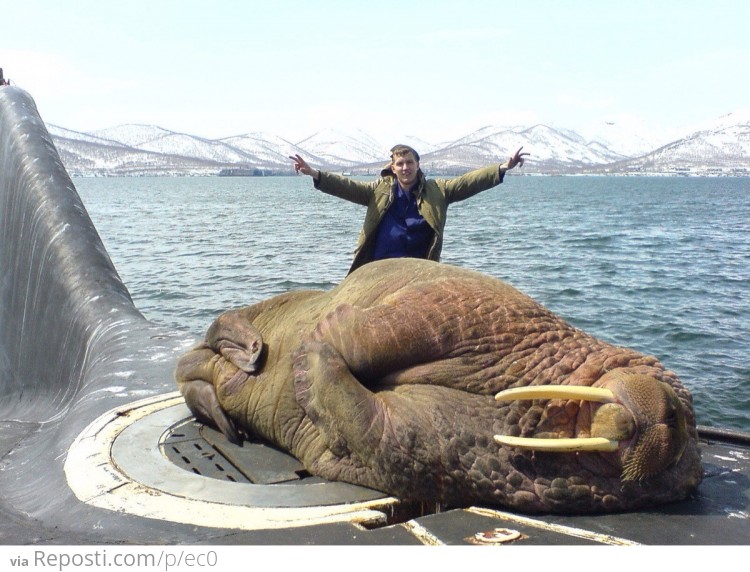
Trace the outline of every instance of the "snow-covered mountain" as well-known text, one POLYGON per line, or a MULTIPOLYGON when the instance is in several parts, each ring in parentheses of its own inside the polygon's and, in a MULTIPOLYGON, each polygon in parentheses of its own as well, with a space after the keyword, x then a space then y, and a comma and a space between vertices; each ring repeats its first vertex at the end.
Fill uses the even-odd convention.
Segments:
POLYGON ((297 144, 302 149, 308 149, 317 156, 329 164, 341 166, 356 166, 364 163, 383 162, 384 157, 388 157, 388 148, 365 132, 358 130, 346 133, 339 130, 329 129, 323 129, 304 139, 297 144))
POLYGON ((422 163, 432 171, 457 171, 474 168, 507 158, 521 147, 531 153, 528 165, 543 166, 546 171, 558 172, 583 168, 587 166, 607 164, 625 158, 594 142, 589 142, 574 132, 557 130, 545 125, 535 125, 528 127, 494 128, 486 127, 466 136, 447 146, 427 154, 422 159, 422 163))
MULTIPOLYGON (((454 174, 494 162, 503 161, 520 147, 531 154, 523 170, 529 174, 627 173, 658 174, 750 174, 750 112, 742 111, 723 116, 678 139, 660 142, 653 136, 639 135, 638 126, 608 122, 586 136, 568 129, 542 124, 526 126, 487 126, 448 143, 432 144, 407 135, 397 141, 413 145, 420 153, 423 169, 431 174, 454 174)), ((292 174, 292 164, 288 157, 298 153, 318 168, 356 173, 377 173, 387 160, 392 142, 385 144, 361 130, 339 131, 325 128, 295 143, 269 133, 250 133, 219 139, 212 139, 170 131, 153 125, 124 125, 87 133, 50 125, 49 131, 70 174, 83 176, 130 175, 213 175, 228 169, 267 174, 292 174)))
POLYGON ((586 126, 580 133, 585 139, 599 144, 613 152, 628 157, 633 157, 642 155, 662 146, 678 138, 648 124, 643 120, 630 117, 613 117, 586 126))
POLYGON ((640 157, 630 158, 606 167, 606 171, 614 173, 641 173, 750 176, 750 111, 723 116, 682 138, 668 143, 640 157))
POLYGON ((285 139, 267 133, 258 132, 224 138, 219 141, 240 151, 248 158, 244 161, 250 165, 256 165, 266 169, 279 170, 290 170, 289 156, 295 154, 307 154, 310 161, 316 164, 324 163, 323 159, 317 156, 312 157, 303 149, 285 139))

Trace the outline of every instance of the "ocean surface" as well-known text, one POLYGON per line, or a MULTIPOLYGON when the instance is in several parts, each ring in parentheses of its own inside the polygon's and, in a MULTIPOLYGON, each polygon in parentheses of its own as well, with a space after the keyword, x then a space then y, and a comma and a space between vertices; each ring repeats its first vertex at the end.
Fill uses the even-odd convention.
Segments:
MULTIPOLYGON (((578 327, 609 342, 654 355, 677 374, 693 394, 699 424, 750 431, 750 178, 534 177, 509 175, 503 185, 450 207, 442 262, 473 268, 509 282, 578 327)), ((141 312, 153 322, 201 337, 212 320, 224 310, 243 306, 292 289, 333 287, 346 275, 365 209, 315 191, 308 176, 259 178, 132 178, 74 179, 77 188, 120 275, 141 312)))

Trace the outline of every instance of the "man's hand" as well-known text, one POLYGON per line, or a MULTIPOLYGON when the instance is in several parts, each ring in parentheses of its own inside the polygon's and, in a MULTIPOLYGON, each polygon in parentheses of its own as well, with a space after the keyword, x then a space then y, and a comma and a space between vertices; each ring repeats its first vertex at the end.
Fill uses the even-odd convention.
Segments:
POLYGON ((525 160, 524 157, 529 155, 529 153, 521 153, 522 147, 511 157, 510 157, 507 163, 508 165, 507 169, 509 170, 514 168, 516 165, 523 166, 525 160))
POLYGON ((304 174, 312 177, 317 180, 319 177, 319 171, 310 167, 304 159, 298 154, 288 157, 294 161, 295 172, 304 174))

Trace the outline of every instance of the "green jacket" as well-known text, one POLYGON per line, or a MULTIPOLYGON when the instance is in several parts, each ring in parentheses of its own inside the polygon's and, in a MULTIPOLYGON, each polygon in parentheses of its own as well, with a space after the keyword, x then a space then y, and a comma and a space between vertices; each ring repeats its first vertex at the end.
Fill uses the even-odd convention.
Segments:
MULTIPOLYGON (((434 232, 434 238, 427 255, 429 260, 439 261, 443 243, 443 235, 448 205, 468 198, 502 183, 507 167, 507 163, 478 169, 453 179, 427 179, 421 170, 418 172, 417 203, 419 211, 434 232)), ((367 207, 365 218, 349 273, 371 261, 376 231, 385 213, 392 203, 396 186, 396 177, 389 167, 381 171, 381 178, 373 182, 361 182, 327 172, 320 171, 320 177, 314 184, 316 188, 326 193, 367 207)))

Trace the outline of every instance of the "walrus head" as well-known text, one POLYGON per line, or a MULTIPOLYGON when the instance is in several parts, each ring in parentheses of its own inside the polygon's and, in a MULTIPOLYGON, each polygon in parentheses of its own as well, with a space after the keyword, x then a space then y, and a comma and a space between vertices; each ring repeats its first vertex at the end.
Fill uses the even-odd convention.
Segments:
POLYGON ((505 390, 496 395, 497 401, 518 400, 548 400, 552 399, 581 400, 580 410, 574 430, 574 436, 570 438, 552 438, 495 436, 495 441, 502 445, 535 451, 564 452, 581 451, 611 453, 618 457, 622 480, 642 481, 658 475, 679 462, 690 438, 684 407, 672 388, 667 384, 650 376, 620 368, 605 374, 594 387, 560 385, 530 386, 505 390))

